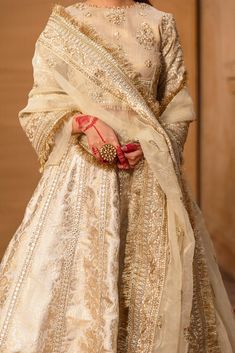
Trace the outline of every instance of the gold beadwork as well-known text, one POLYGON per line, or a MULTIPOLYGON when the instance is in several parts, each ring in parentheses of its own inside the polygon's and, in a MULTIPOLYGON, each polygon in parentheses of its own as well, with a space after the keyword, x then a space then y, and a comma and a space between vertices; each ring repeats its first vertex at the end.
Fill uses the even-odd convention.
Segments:
POLYGON ((144 46, 144 48, 149 50, 153 48, 155 43, 155 40, 153 31, 149 24, 147 22, 143 22, 141 25, 141 27, 137 30, 136 37, 139 43, 139 44, 144 46))
POLYGON ((162 316, 159 316, 159 320, 158 318, 156 325, 160 330, 162 327, 162 316))
POLYGON ((109 9, 105 16, 108 20, 110 22, 114 24, 118 25, 122 24, 125 20, 126 18, 126 14, 124 9, 120 8, 111 8, 113 9, 109 9))
POLYGON ((97 78, 101 78, 104 77, 105 74, 104 70, 98 68, 98 70, 97 68, 94 74, 97 78))
POLYGON ((152 67, 152 61, 150 59, 146 59, 148 60, 145 60, 145 64, 148 68, 152 67))
POLYGON ((97 9, 95 8, 102 9, 126 9, 134 7, 144 8, 144 7, 148 5, 145 3, 135 2, 129 5, 117 6, 99 6, 95 4, 84 2, 79 2, 73 5, 75 6, 75 7, 84 9, 87 8, 92 8, 97 9))

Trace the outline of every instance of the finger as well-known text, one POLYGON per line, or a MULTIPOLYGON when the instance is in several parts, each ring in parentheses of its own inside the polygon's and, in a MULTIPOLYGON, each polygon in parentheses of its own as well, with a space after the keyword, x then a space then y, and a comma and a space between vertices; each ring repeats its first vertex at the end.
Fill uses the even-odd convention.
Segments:
POLYGON ((133 152, 139 149, 140 149, 140 144, 136 143, 129 143, 123 146, 122 147, 122 151, 126 153, 133 152))
POLYGON ((91 148, 93 154, 96 159, 101 162, 105 162, 101 156, 98 149, 95 145, 92 145, 91 148))
POLYGON ((143 155, 143 154, 142 150, 137 150, 133 152, 124 153, 125 157, 129 160, 132 160, 139 157, 143 155))
POLYGON ((139 162, 139 161, 143 158, 139 157, 133 160, 129 160, 129 163, 130 167, 135 167, 139 162))
POLYGON ((118 146, 116 146, 117 153, 118 159, 119 160, 121 164, 126 165, 128 165, 128 162, 122 150, 120 145, 118 146))
POLYGON ((128 165, 123 164, 119 163, 117 163, 117 167, 120 169, 124 169, 125 170, 130 169, 130 166, 128 165))

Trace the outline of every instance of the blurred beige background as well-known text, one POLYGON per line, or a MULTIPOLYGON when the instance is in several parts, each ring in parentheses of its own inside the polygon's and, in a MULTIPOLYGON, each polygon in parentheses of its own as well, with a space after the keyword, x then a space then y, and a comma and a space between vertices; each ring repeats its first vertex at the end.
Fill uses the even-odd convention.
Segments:
MULTIPOLYGON (((235 160, 235 133, 234 125, 235 103, 235 4, 234 0, 226 0, 226 7, 223 0, 157 0, 153 3, 161 10, 174 13, 180 34, 189 75, 190 88, 198 115, 198 121, 191 124, 185 150, 186 163, 185 168, 189 184, 195 197, 204 213, 206 222, 215 245, 219 261, 229 287, 230 293, 235 290, 233 283, 235 276, 235 160)), ((0 155, 1 159, 0 180, 0 259, 3 254, 10 239, 21 222, 25 208, 40 177, 36 155, 21 128, 17 116, 19 111, 26 105, 28 93, 32 84, 32 68, 31 64, 35 41, 45 25, 55 1, 47 0, 2 0, 0 18, 1 27, 0 36, 1 49, 0 68, 1 79, 0 84, 0 155)), ((66 6, 76 1, 61 1, 60 3, 66 6)))

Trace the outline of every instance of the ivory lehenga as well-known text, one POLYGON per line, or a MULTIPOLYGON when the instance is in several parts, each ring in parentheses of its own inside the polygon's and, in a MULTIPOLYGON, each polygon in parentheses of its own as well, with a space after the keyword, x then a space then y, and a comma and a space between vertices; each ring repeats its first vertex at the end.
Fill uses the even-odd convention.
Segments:
POLYGON ((22 222, 10 242, 1 264, 0 289, 0 353, 233 353, 235 348, 235 329, 233 313, 222 282, 212 245, 199 208, 191 196, 183 172, 183 149, 190 123, 195 119, 192 102, 187 88, 185 67, 174 18, 171 14, 161 12, 148 4, 138 3, 123 7, 99 7, 81 2, 69 7, 55 6, 47 24, 37 41, 33 60, 34 82, 27 105, 19 114, 20 122, 37 153, 41 164, 42 177, 27 206, 22 222), (88 113, 99 117, 115 130, 121 143, 139 140, 145 155, 133 171, 120 171, 113 165, 103 165, 96 161, 89 150, 85 135, 72 135, 72 117, 78 112, 88 113))

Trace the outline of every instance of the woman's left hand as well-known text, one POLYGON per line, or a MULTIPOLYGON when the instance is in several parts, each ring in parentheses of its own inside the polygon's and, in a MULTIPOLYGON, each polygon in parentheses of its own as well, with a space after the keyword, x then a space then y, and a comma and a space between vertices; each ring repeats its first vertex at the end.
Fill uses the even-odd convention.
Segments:
POLYGON ((125 144, 122 148, 122 152, 123 151, 125 156, 128 161, 129 165, 131 169, 135 168, 135 167, 144 156, 143 153, 141 146, 139 143, 131 143, 126 145, 125 144))

